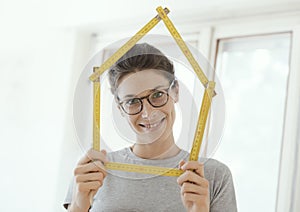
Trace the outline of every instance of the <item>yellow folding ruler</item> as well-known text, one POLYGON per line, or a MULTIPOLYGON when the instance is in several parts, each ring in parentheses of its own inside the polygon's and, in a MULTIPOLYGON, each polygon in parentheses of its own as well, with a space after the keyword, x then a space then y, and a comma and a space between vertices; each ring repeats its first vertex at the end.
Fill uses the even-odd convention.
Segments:
MULTIPOLYGON (((212 98, 215 94, 214 90, 215 86, 215 81, 209 81, 205 75, 175 27, 167 15, 170 11, 166 8, 159 7, 155 10, 159 13, 139 31, 127 42, 109 58, 99 67, 94 67, 93 71, 94 73, 90 76, 90 80, 93 81, 94 85, 93 124, 93 148, 98 151, 100 151, 100 99, 101 87, 99 79, 102 73, 112 66, 116 62, 127 52, 145 35, 161 20, 162 20, 193 68, 198 78, 205 87, 204 94, 200 111, 192 148, 190 154, 189 160, 197 161, 202 142, 208 115, 210 110, 212 98)), ((184 172, 178 169, 161 167, 137 165, 135 164, 129 164, 110 162, 105 165, 106 169, 148 174, 168 176, 178 176, 184 172)))

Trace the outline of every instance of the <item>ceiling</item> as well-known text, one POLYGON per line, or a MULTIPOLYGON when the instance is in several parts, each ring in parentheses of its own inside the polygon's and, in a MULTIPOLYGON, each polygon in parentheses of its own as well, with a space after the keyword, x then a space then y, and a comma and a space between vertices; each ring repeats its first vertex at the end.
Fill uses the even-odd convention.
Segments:
POLYGON ((51 21, 54 24, 59 24, 67 26, 76 26, 92 24, 96 24, 103 27, 108 27, 113 24, 114 25, 133 21, 134 23, 137 18, 142 19, 148 19, 156 14, 155 8, 159 6, 163 7, 167 6, 171 11, 170 15, 173 20, 185 18, 186 19, 193 18, 212 19, 216 17, 228 16, 253 15, 261 13, 283 12, 300 10, 300 0, 213 0, 209 1, 199 0, 144 0, 113 0, 107 1, 91 0, 83 2, 82 0, 69 0, 59 1, 55 2, 50 2, 48 12, 56 14, 51 21))
POLYGON ((156 13, 155 8, 161 5, 163 7, 167 6, 172 11, 169 15, 171 19, 177 22, 182 21, 182 22, 193 19, 200 20, 220 19, 225 17, 233 18, 241 16, 248 16, 268 13, 285 12, 300 11, 300 0, 213 0, 209 1, 199 0, 103 0, 88 0, 84 1, 80 0, 29 0, 25 1, 19 0, 0 0, 0 24, 4 33, 6 28, 16 33, 20 32, 25 32, 29 29, 35 29, 44 26, 68 27, 72 28, 89 27, 97 28, 97 30, 104 30, 130 23, 132 24, 143 23, 153 17, 156 13))

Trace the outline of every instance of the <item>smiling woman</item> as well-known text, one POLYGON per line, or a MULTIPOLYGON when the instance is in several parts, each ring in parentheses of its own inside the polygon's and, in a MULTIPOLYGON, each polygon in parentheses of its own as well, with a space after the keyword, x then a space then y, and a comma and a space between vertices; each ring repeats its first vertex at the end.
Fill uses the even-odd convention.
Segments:
POLYGON ((174 68, 172 62, 156 48, 148 44, 137 44, 128 52, 109 70, 109 74, 112 94, 114 95, 118 110, 126 120, 136 135, 136 140, 134 144, 121 150, 107 153, 103 149, 99 152, 91 150, 80 160, 74 172, 74 180, 69 189, 64 205, 70 211, 187 211, 214 212, 221 211, 233 212, 237 210, 233 183, 231 173, 227 166, 213 159, 209 159, 204 164, 197 161, 188 161, 189 153, 176 145, 173 134, 173 126, 175 119, 175 105, 179 99, 179 85, 174 73, 174 68), (108 171, 103 167, 108 161, 144 165, 167 167, 176 167, 181 169, 185 172, 177 178, 173 177, 146 175, 114 171, 108 171), (93 203, 90 202, 90 196, 94 194, 93 203))
POLYGON ((155 148, 149 148, 147 155, 151 158, 156 157, 161 153, 158 152, 167 152, 168 148, 171 143, 175 144, 173 135, 171 133, 173 124, 175 120, 175 113, 174 102, 176 102, 178 98, 178 88, 176 88, 174 84, 169 85, 168 80, 161 74, 162 70, 150 69, 146 69, 146 70, 125 76, 121 82, 119 82, 117 98, 121 100, 121 107, 124 113, 125 112, 124 116, 136 134, 136 144, 134 148, 139 149, 141 143, 142 148, 145 144, 158 146, 155 148), (148 81, 148 82, 143 79, 153 79, 148 81))

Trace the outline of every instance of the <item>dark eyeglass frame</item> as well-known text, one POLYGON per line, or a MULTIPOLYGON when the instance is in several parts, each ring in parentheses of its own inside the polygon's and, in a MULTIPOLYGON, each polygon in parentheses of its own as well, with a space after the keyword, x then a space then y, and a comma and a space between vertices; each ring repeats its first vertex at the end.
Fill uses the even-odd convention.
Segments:
POLYGON ((147 99, 148 103, 153 107, 155 108, 159 108, 164 106, 168 103, 169 99, 169 90, 172 86, 175 80, 172 81, 167 89, 153 89, 151 93, 145 96, 141 97, 135 97, 131 99, 137 99, 139 102, 141 106, 139 111, 135 113, 129 113, 124 109, 123 105, 124 101, 120 102, 118 102, 119 105, 126 114, 131 115, 136 115, 140 113, 143 109, 144 106, 143 99, 147 99), (149 99, 150 96, 156 93, 157 92, 164 92, 167 96, 166 102, 163 104, 159 106, 157 106, 153 105, 149 99))

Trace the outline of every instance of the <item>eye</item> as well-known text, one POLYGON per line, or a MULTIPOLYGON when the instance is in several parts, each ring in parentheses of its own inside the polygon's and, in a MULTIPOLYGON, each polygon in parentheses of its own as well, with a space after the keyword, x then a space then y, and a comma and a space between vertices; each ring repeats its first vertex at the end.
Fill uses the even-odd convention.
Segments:
POLYGON ((152 98, 159 98, 163 96, 165 94, 163 92, 159 91, 156 92, 151 95, 152 98))
POLYGON ((126 101, 126 105, 130 105, 128 106, 133 105, 141 103, 140 102, 138 98, 132 98, 134 99, 130 99, 126 101))

